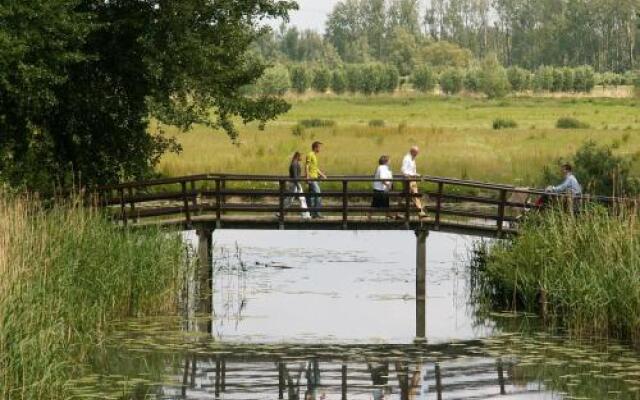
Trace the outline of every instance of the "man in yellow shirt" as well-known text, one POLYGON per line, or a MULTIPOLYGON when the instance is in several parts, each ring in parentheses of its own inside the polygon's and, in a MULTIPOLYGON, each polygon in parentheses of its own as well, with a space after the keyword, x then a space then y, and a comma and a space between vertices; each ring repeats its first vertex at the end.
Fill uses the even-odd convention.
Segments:
POLYGON ((321 206, 321 197, 320 195, 321 191, 318 179, 326 179, 326 175, 320 170, 317 154, 320 153, 322 144, 321 142, 314 142, 312 145, 312 151, 307 154, 306 163, 306 178, 309 179, 309 200, 308 205, 311 210, 311 214, 312 218, 322 218, 318 210, 321 206))

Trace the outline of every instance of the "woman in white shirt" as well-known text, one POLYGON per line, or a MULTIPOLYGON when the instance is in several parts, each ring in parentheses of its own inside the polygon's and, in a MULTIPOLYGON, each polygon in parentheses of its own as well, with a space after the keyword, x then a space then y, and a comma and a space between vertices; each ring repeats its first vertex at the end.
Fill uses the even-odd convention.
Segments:
MULTIPOLYGON (((372 208, 389 209, 390 207, 389 193, 392 188, 393 173, 389 167, 390 158, 387 156, 381 156, 379 160, 379 165, 376 171, 374 179, 376 180, 373 184, 373 195, 372 208)), ((391 214, 387 213, 387 218, 391 218, 391 214)), ((369 213, 369 220, 372 216, 372 213, 369 213)))

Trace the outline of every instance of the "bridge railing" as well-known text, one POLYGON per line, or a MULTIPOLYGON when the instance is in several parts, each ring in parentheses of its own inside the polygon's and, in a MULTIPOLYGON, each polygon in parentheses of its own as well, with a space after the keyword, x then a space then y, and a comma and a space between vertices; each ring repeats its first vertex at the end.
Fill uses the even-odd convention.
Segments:
MULTIPOLYGON (((338 225, 343 229, 370 224, 412 227, 418 224, 427 224, 434 229, 459 226, 476 226, 500 234, 514 232, 516 222, 523 213, 538 207, 533 200, 541 195, 550 196, 543 191, 471 181, 426 176, 415 179, 396 177, 392 180, 393 188, 388 194, 391 201, 390 209, 371 208, 372 186, 376 180, 370 177, 354 176, 333 176, 320 181, 324 191, 316 195, 323 200, 323 206, 318 208, 302 208, 296 199, 302 195, 292 190, 292 183, 299 183, 307 189, 307 179, 295 180, 286 177, 263 175, 232 175, 210 174, 127 183, 99 188, 97 192, 101 204, 111 212, 115 218, 125 225, 138 222, 179 223, 189 226, 198 221, 214 221, 218 226, 240 220, 251 223, 277 224, 281 229, 287 225, 309 223, 296 216, 304 212, 318 212, 328 217, 323 223, 338 225), (413 204, 414 198, 426 196, 425 209, 428 219, 420 219, 413 204), (420 184, 421 194, 412 194, 410 188, 412 181, 420 184), (396 217, 389 220, 384 219, 386 213, 396 217)), ((586 196, 583 200, 610 203, 615 199, 586 196)))

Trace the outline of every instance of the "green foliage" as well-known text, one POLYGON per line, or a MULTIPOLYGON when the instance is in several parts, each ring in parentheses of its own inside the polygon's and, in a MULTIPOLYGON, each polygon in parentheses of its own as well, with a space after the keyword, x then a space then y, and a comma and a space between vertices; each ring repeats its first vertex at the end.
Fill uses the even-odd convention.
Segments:
POLYGON ((557 176, 560 164, 567 161, 574 166, 574 173, 581 182, 586 192, 604 196, 629 196, 636 195, 639 191, 639 181, 633 177, 632 170, 633 163, 637 160, 637 155, 630 156, 618 155, 614 153, 615 147, 604 145, 599 146, 595 142, 589 141, 581 146, 576 153, 567 160, 558 160, 555 166, 546 167, 544 173, 544 181, 559 180, 563 177, 557 176))
POLYGON ((585 66, 574 69, 574 89, 576 92, 589 93, 592 91, 595 85, 595 74, 593 68, 589 66, 585 66))
POLYGON ((416 39, 414 35, 409 32, 403 27, 398 26, 392 32, 387 53, 387 59, 390 64, 395 66, 401 75, 406 76, 411 74, 415 66, 415 60, 417 49, 416 39))
POLYGON ((99 346, 111 323, 116 320, 173 309, 184 269, 185 257, 181 236, 154 229, 124 231, 100 214, 79 205, 45 207, 32 198, 14 198, 4 193, 0 196, 0 240, 5 246, 0 257, 0 312, 3 316, 0 332, 0 398, 63 399, 72 398, 67 381, 82 374, 83 365, 98 353, 99 346))
POLYGON ((445 94, 450 95, 458 94, 463 88, 464 74, 462 70, 458 68, 448 68, 444 70, 440 76, 440 85, 442 90, 445 94))
POLYGON ((494 304, 522 311, 541 313, 541 299, 546 301, 547 323, 568 329, 572 334, 611 337, 639 342, 640 320, 640 284, 637 278, 640 274, 640 232, 635 209, 622 209, 614 216, 605 208, 589 207, 578 216, 570 215, 560 209, 554 209, 541 214, 532 214, 520 229, 520 234, 509 241, 497 242, 490 247, 481 274, 482 290, 494 304))
POLYGON ((431 67, 426 65, 418 67, 414 72, 411 79, 414 89, 426 93, 431 93, 434 89, 437 82, 435 73, 431 67))
POLYGON ((474 68, 472 69, 468 69, 465 74, 464 81, 463 85, 465 90, 472 93, 480 93, 482 84, 481 77, 481 70, 474 68))
POLYGON ((347 66, 346 71, 347 89, 348 87, 349 92, 354 93, 358 92, 362 86, 363 77, 363 73, 361 65, 352 64, 347 66))
POLYGON ((510 91, 510 84, 507 75, 507 73, 503 66, 498 62, 497 57, 494 55, 485 58, 482 63, 479 77, 480 79, 481 91, 490 98, 502 98, 510 91))
POLYGON ((562 91, 567 92, 571 92, 575 90, 575 71, 571 68, 566 67, 562 69, 563 79, 562 87, 562 91))
POLYGON ((507 70, 507 74, 509 82, 511 87, 514 92, 522 92, 531 89, 531 80, 532 80, 530 72, 519 67, 512 67, 507 70))
POLYGON ((589 124, 572 117, 563 117, 558 119, 556 123, 556 128, 561 129, 586 129, 591 128, 589 124))
POLYGON ((319 67, 314 70, 312 83, 311 85, 314 90, 320 93, 325 93, 329 88, 331 84, 332 78, 332 74, 330 70, 325 67, 319 67))
POLYGON ((381 75, 381 79, 380 86, 382 91, 389 93, 394 93, 398 88, 400 84, 400 74, 398 70, 395 66, 391 65, 387 65, 382 68, 381 75))
POLYGON ((302 65, 295 65, 290 68, 291 86, 296 93, 300 94, 304 94, 310 87, 312 78, 310 73, 306 67, 302 65))
POLYGON ((292 135, 298 137, 304 137, 305 131, 304 127, 299 124, 296 124, 292 129, 292 135))
POLYGON ((517 122, 512 119, 506 118, 498 118, 493 121, 493 130, 510 129, 517 128, 518 126, 517 122))
POLYGON ((2 178, 15 185, 22 184, 32 187, 43 181, 49 188, 54 184, 69 185, 73 182, 87 184, 110 183, 126 178, 147 176, 165 152, 180 150, 172 140, 148 129, 150 117, 186 130, 198 122, 225 130, 234 139, 237 135, 233 119, 238 116, 243 122, 258 121, 262 125, 290 108, 282 99, 268 96, 252 97, 242 95, 243 88, 256 82, 267 66, 246 51, 262 33, 256 22, 262 18, 284 17, 295 4, 289 1, 260 0, 218 3, 190 0, 163 3, 138 1, 80 2, 76 0, 33 0, 0 5, 0 163, 2 178))
POLYGON ((640 72, 636 72, 633 79, 634 91, 635 97, 640 98, 640 72))
POLYGON ((429 43, 420 50, 420 55, 423 62, 432 66, 438 69, 443 69, 448 67, 461 68, 465 68, 469 67, 473 59, 473 55, 470 50, 463 48, 457 44, 442 40, 429 43))
POLYGON ((552 67, 542 66, 536 72, 534 78, 534 88, 538 91, 551 91, 553 88, 554 77, 553 73, 554 69, 552 67))
POLYGON ((384 120, 371 120, 368 125, 370 126, 368 127, 378 128, 382 128, 386 125, 384 120))
POLYGON ((310 120, 302 120, 297 124, 300 126, 304 128, 319 128, 332 127, 336 126, 336 122, 332 120, 312 119, 308 119, 310 120))
POLYGON ((332 72, 331 86, 331 90, 338 95, 343 94, 347 89, 347 77, 346 72, 342 69, 337 69, 332 72))
POLYGON ((288 69, 281 65, 277 65, 266 70, 262 76, 258 80, 255 85, 256 94, 263 96, 283 96, 290 88, 291 81, 288 69))

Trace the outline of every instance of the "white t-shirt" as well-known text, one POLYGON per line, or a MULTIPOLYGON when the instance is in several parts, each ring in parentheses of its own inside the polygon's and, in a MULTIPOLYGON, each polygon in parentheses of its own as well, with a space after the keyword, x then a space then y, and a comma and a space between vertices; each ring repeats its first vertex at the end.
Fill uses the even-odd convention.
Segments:
MULTIPOLYGON (((388 165, 380 165, 377 169, 375 175, 375 179, 385 180, 389 180, 393 179, 393 174, 391 170, 388 165)), ((379 191, 389 191, 390 187, 381 181, 377 181, 373 183, 374 190, 379 191)))
POLYGON ((409 152, 404 158, 402 163, 402 167, 401 171, 404 176, 417 176, 417 168, 415 160, 409 152))

